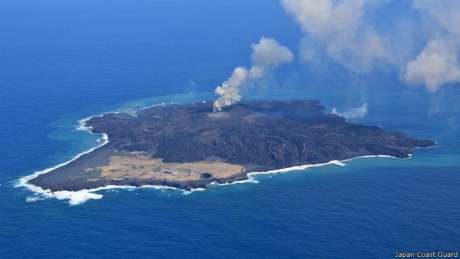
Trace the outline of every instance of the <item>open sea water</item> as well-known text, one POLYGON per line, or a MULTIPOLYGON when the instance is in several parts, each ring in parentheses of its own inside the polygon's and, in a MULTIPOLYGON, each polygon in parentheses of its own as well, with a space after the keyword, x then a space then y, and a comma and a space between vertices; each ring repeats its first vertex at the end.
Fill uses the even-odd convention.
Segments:
POLYGON ((0 4, 0 163, 0 258, 204 258, 393 258, 396 251, 460 251, 460 88, 448 87, 435 94, 401 84, 397 72, 391 70, 364 76, 353 75, 334 64, 322 63, 327 70, 298 63, 283 68, 262 85, 246 92, 245 98, 277 99, 286 100, 304 98, 321 100, 328 110, 335 108, 341 111, 369 103, 368 116, 355 122, 382 126, 386 129, 403 131, 420 138, 431 138, 439 144, 434 148, 417 150, 411 159, 366 158, 346 162, 345 166, 332 165, 284 174, 257 176, 257 182, 214 187, 189 194, 171 190, 140 189, 100 191, 104 198, 72 206, 65 200, 37 199, 29 190, 14 187, 19 178, 61 163, 96 145, 98 137, 75 129, 82 118, 114 110, 131 112, 148 105, 164 102, 188 102, 213 99, 212 89, 223 81, 236 66, 249 64, 250 45, 263 36, 274 37, 293 50, 297 49, 302 32, 285 14, 276 0, 231 1, 185 0, 151 1, 93 0, 69 1, 47 0, 41 1, 3 0, 0 4))

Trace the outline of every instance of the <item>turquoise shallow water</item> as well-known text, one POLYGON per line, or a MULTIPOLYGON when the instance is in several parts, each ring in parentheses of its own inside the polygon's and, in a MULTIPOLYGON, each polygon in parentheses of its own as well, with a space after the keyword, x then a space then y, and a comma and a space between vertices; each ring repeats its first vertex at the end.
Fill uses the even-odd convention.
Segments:
POLYGON ((334 165, 285 174, 257 176, 258 182, 215 187, 187 195, 177 191, 144 189, 102 191, 103 198, 71 207, 66 201, 51 199, 27 202, 32 192, 14 186, 19 178, 65 161, 96 144, 97 137, 74 130, 81 118, 119 109, 130 112, 143 106, 161 102, 186 102, 212 98, 212 89, 226 78, 235 66, 248 64, 251 44, 263 36, 275 37, 292 49, 296 50, 301 34, 298 27, 288 18, 275 0, 233 1, 139 1, 135 3, 117 0, 108 7, 106 1, 88 0, 64 2, 56 0, 29 2, 7 0, 0 2, 0 30, 4 33, 0 42, 0 178, 0 258, 122 258, 145 257, 192 258, 392 258, 396 251, 447 251, 460 249, 460 115, 460 88, 451 85, 432 95, 422 88, 408 87, 400 82, 397 70, 362 76, 351 74, 334 64, 326 64, 325 70, 298 63, 283 68, 258 87, 247 91, 244 98, 282 99, 318 99, 331 111, 333 107, 343 111, 368 101, 369 115, 358 122, 406 132, 417 137, 434 139, 438 144, 435 148, 416 151, 411 160, 372 158, 349 161, 344 167, 334 165))

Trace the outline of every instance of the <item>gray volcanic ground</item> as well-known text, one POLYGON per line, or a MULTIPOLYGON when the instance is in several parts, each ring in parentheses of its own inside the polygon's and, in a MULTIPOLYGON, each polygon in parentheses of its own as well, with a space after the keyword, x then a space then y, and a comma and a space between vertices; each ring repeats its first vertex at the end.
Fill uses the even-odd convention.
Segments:
POLYGON ((96 187, 112 184, 136 185, 149 184, 161 184, 183 188, 206 187, 211 181, 226 182, 247 178, 247 172, 258 170, 270 170, 306 164, 324 163, 333 160, 342 160, 365 155, 388 155, 401 158, 408 157, 414 148, 433 146, 434 142, 427 140, 419 140, 398 132, 386 132, 381 127, 359 125, 348 122, 342 117, 324 112, 324 108, 316 101, 293 101, 289 102, 267 101, 251 101, 237 104, 225 108, 219 112, 212 113, 212 102, 203 102, 185 105, 175 105, 157 106, 138 111, 135 115, 120 113, 109 113, 99 117, 93 117, 87 123, 94 133, 107 133, 111 142, 101 149, 82 157, 58 170, 31 180, 33 184, 54 190, 96 187))
POLYGON ((359 125, 347 122, 343 118, 336 115, 324 113, 324 108, 316 101, 301 101, 283 102, 255 101, 233 105, 220 112, 212 113, 212 102, 190 104, 159 106, 139 111, 137 117, 124 114, 109 114, 91 119, 88 123, 95 133, 107 133, 114 146, 118 149, 133 151, 144 151, 167 162, 190 162, 218 158, 231 163, 240 164, 252 164, 271 169, 302 164, 319 163, 365 155, 389 155, 402 158, 407 157, 414 147, 423 147, 433 145, 433 141, 417 140, 399 132, 386 132, 380 127, 359 125))

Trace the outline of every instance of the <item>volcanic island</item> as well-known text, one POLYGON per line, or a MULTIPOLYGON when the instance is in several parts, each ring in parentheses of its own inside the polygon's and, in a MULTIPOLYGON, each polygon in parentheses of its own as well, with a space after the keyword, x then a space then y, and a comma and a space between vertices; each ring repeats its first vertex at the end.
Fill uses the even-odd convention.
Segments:
POLYGON ((161 185, 187 190, 195 188, 205 188, 212 183, 227 183, 248 179, 248 173, 280 169, 309 164, 318 164, 364 156, 385 155, 400 158, 408 158, 415 148, 434 146, 434 141, 417 139, 400 132, 386 131, 380 127, 354 124, 337 115, 325 112, 325 108, 317 101, 299 100, 286 102, 278 101, 246 101, 225 107, 221 111, 213 112, 213 102, 209 101, 186 104, 159 105, 140 110, 134 114, 122 113, 108 113, 88 119, 85 124, 93 133, 106 134, 109 140, 106 144, 60 167, 31 179, 29 183, 48 191, 76 191, 113 185, 126 186, 161 185))

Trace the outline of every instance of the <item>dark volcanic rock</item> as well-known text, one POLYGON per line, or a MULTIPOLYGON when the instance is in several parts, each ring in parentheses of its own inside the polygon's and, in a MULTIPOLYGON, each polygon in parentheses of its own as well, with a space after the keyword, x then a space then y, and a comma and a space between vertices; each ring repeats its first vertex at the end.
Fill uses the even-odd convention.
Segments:
POLYGON ((317 101, 296 101, 286 102, 264 101, 252 101, 234 105, 216 113, 212 113, 212 101, 185 105, 157 106, 138 111, 135 115, 120 113, 110 113, 91 118, 86 123, 94 133, 107 133, 110 140, 108 144, 82 156, 71 162, 50 172, 31 179, 30 183, 52 191, 89 189, 110 185, 128 185, 132 186, 153 185, 165 185, 183 189, 204 188, 212 182, 230 182, 247 179, 247 172, 284 168, 298 165, 322 163, 367 155, 388 155, 405 159, 417 147, 426 147, 434 145, 432 141, 415 139, 398 132, 386 132, 381 127, 359 125, 348 122, 342 117, 324 112, 324 108, 317 101))
POLYGON ((434 145, 432 141, 415 139, 399 132, 386 132, 381 127, 359 125, 348 122, 342 117, 324 112, 324 108, 317 101, 295 101, 287 102, 265 101, 252 101, 234 105, 216 113, 212 113, 212 102, 205 102, 186 105, 177 105, 157 106, 138 111, 136 116, 120 113, 110 113, 90 119, 87 123, 95 133, 107 133, 114 149, 125 151, 144 151, 156 158, 161 158, 165 162, 190 162, 217 159, 234 164, 239 164, 259 170, 275 169, 304 164, 322 163, 334 160, 341 160, 364 155, 387 155, 403 158, 408 157, 415 147, 426 147, 434 145))

